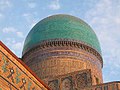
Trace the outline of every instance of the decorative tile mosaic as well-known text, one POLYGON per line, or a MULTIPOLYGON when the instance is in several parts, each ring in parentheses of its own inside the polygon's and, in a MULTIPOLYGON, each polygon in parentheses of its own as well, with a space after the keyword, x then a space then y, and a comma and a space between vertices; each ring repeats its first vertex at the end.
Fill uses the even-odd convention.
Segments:
POLYGON ((80 19, 69 15, 56 15, 49 17, 42 20, 35 25, 28 35, 25 41, 23 52, 28 48, 29 48, 38 43, 44 40, 57 39, 70 39, 82 41, 88 44, 96 49, 100 52, 101 52, 99 42, 96 36, 96 35, 90 26, 80 19))
POLYGON ((33 74, 30 73, 24 65, 23 65, 15 58, 3 48, 0 45, 0 90, 49 90, 41 84, 42 83, 38 81, 33 75, 33 74))

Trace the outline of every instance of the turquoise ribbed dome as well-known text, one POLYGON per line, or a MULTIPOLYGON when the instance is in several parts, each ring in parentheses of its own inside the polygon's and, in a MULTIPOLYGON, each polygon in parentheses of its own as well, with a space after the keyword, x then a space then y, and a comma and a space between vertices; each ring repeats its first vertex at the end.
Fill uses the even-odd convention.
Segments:
POLYGON ((33 46, 39 43, 44 40, 57 39, 69 39, 78 40, 87 44, 98 51, 100 54, 101 52, 101 51, 98 39, 97 39, 96 35, 90 26, 80 19, 76 17, 70 15, 66 15, 60 14, 58 15, 54 15, 46 18, 37 23, 32 29, 29 33, 26 39, 24 44, 23 53, 25 53, 27 49, 29 49, 33 46))

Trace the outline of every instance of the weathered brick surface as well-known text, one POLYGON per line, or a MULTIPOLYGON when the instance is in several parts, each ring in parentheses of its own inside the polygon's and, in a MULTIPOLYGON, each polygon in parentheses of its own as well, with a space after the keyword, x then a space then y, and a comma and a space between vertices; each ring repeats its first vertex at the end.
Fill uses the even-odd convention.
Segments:
POLYGON ((97 84, 96 79, 96 78, 98 79, 98 83, 102 83, 102 73, 101 68, 102 70, 102 64, 99 58, 88 51, 89 49, 90 48, 82 49, 81 49, 77 47, 65 46, 67 45, 61 46, 52 46, 50 47, 46 45, 44 48, 37 48, 32 51, 31 51, 23 57, 23 61, 39 76, 42 80, 44 79, 52 76, 53 77, 60 75, 62 75, 76 71, 78 71, 86 69, 91 69, 91 74, 93 79, 92 81, 92 85, 93 85, 97 84))

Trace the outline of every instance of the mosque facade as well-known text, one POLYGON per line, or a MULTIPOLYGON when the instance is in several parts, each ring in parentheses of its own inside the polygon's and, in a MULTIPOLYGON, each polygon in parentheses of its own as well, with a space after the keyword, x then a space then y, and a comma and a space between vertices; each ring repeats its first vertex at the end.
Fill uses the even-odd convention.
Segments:
POLYGON ((3 88, 12 88, 9 90, 120 90, 120 82, 118 81, 103 83, 102 72, 103 65, 103 61, 99 42, 97 37, 95 33, 92 29, 87 23, 80 19, 76 17, 70 15, 58 14, 60 15, 56 15, 50 16, 42 20, 35 25, 29 33, 26 38, 23 49, 22 56, 19 60, 17 56, 16 56, 1 42, 0 66, 1 66, 0 71, 0 81, 1 79, 0 86, 0 90, 8 90, 3 88), (4 83, 1 82, 4 81, 4 83))

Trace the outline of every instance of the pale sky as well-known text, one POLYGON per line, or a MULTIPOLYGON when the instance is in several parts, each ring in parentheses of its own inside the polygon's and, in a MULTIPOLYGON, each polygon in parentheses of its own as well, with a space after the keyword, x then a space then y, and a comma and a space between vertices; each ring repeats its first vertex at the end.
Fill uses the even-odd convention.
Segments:
POLYGON ((100 42, 102 51, 102 56, 104 61, 103 72, 103 76, 104 82, 116 81, 120 80, 120 0, 0 0, 0 40, 11 50, 19 57, 21 57, 24 40, 25 40, 26 36, 31 29, 37 22, 46 17, 51 15, 58 14, 69 14, 80 18, 89 24, 93 29, 96 33, 100 42))

